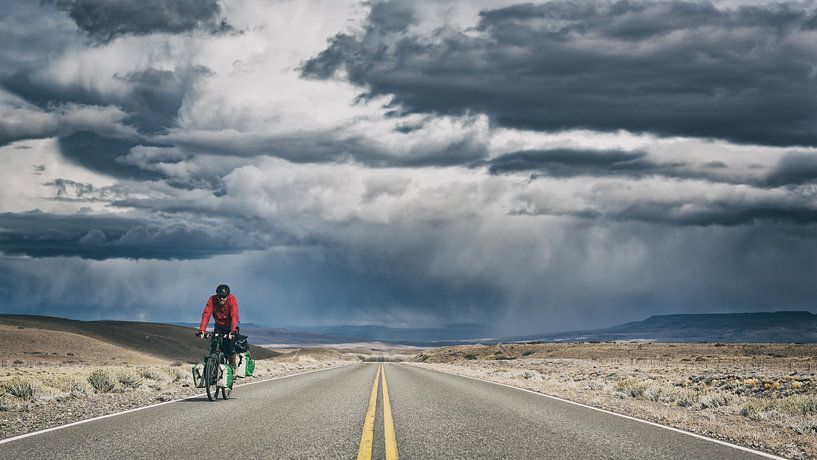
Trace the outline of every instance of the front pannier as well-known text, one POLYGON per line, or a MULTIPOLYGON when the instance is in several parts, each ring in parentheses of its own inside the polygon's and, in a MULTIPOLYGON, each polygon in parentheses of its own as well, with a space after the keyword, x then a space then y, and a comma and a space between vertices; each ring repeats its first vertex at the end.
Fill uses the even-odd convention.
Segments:
POLYGON ((229 365, 219 364, 219 376, 216 385, 217 387, 226 388, 232 388, 234 377, 234 372, 232 366, 229 365))
POLYGON ((194 386, 197 388, 205 388, 204 369, 204 363, 199 363, 194 365, 192 369, 193 378, 194 386))

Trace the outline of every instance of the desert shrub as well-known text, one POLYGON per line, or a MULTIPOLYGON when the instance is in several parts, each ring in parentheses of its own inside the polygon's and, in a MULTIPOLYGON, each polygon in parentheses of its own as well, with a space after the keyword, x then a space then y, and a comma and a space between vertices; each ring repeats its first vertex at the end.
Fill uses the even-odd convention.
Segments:
POLYGON ((665 403, 670 403, 675 401, 677 392, 671 391, 664 387, 656 385, 652 385, 644 390, 644 397, 651 401, 665 403))
POLYGON ((159 381, 166 380, 167 374, 155 368, 149 367, 142 367, 137 370, 139 376, 145 379, 154 380, 159 381))
POLYGON ((88 382, 94 390, 100 393, 109 393, 117 390, 117 381, 111 373, 105 369, 97 369, 90 374, 88 378, 88 382))
POLYGON ((710 408, 710 409, 724 406, 728 406, 732 402, 732 398, 730 395, 719 393, 710 393, 702 395, 699 399, 698 402, 699 407, 703 409, 710 408))
POLYGON ((34 383, 28 378, 15 377, 2 384, 4 391, 8 394, 24 401, 29 401, 34 399, 37 392, 34 383))
POLYGON ((117 373, 117 379, 120 384, 125 388, 133 389, 138 388, 143 384, 143 380, 141 376, 135 372, 128 370, 122 370, 117 373))
POLYGON ((697 392, 684 389, 680 390, 676 393, 675 400, 676 405, 680 407, 691 407, 698 403, 700 396, 701 395, 697 392))
POLYGON ((81 380, 76 378, 77 377, 62 375, 64 376, 47 376, 40 379, 44 385, 54 388, 63 392, 68 393, 68 396, 75 397, 87 394, 89 388, 87 384, 81 380))
POLYGON ((614 390, 615 390, 631 397, 642 397, 649 386, 649 383, 633 378, 625 378, 627 379, 620 380, 614 384, 614 390))
POLYGON ((166 367, 162 369, 167 376, 169 377, 171 382, 176 382, 182 379, 184 375, 179 367, 166 367))
POLYGON ((741 405, 739 414, 752 420, 766 420, 778 414, 778 412, 774 406, 778 403, 774 400, 758 399, 753 398, 745 402, 741 405))
POLYGON ((817 414, 817 397, 810 395, 793 395, 774 400, 773 406, 781 412, 793 415, 811 416, 817 414))
POLYGON ((797 422, 791 426, 799 434, 813 434, 817 433, 817 421, 810 419, 804 419, 797 422))
POLYGON ((588 381, 585 385, 585 389, 593 391, 602 390, 604 387, 604 383, 596 379, 588 381))

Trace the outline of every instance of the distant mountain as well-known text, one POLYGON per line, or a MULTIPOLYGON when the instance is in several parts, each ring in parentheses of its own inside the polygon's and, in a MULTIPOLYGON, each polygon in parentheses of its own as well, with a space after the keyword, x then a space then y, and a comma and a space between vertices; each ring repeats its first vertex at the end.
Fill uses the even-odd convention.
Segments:
MULTIPOLYGON (((270 328, 248 323, 241 326, 241 332, 250 336, 253 344, 287 344, 295 346, 340 344, 360 342, 382 342, 392 344, 423 346, 447 346, 468 343, 481 343, 485 344, 516 341, 554 341, 565 342, 635 340, 666 342, 752 342, 760 343, 785 342, 817 343, 817 315, 802 310, 758 313, 689 314, 656 315, 641 321, 631 322, 607 328, 557 333, 491 338, 489 327, 478 324, 455 324, 437 328, 396 328, 380 326, 354 326, 350 325, 276 328, 270 328)), ((192 323, 176 323, 184 326, 197 327, 192 323)))
POLYGON ((646 340, 660 342, 702 342, 817 343, 817 315, 803 311, 782 311, 780 312, 706 314, 677 314, 652 316, 642 321, 631 322, 608 328, 591 330, 506 338, 506 340, 582 341, 646 340))
POLYGON ((379 341, 393 343, 405 343, 415 344, 445 341, 476 340, 490 336, 488 327, 480 324, 463 323, 461 324, 453 324, 437 328, 397 328, 381 326, 354 326, 350 325, 303 327, 289 327, 290 330, 333 336, 352 337, 359 341, 379 341))

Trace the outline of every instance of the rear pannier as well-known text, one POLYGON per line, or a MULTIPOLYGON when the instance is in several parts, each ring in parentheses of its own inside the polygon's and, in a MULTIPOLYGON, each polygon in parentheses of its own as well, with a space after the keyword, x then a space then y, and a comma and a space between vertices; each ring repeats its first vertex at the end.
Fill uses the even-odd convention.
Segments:
POLYGON ((245 376, 249 377, 253 375, 254 370, 255 366, 255 361, 250 357, 250 353, 248 351, 246 354, 246 369, 245 376))
POLYGON ((248 352, 238 355, 239 359, 239 363, 235 370, 235 377, 242 378, 252 376, 255 365, 254 360, 250 357, 250 353, 248 352))

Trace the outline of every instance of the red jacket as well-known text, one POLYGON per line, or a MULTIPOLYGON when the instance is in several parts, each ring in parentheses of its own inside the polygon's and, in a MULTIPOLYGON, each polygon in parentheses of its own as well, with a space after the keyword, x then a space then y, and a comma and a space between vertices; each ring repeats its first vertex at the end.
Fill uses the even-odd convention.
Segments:
POLYGON ((230 293, 222 306, 216 295, 210 296, 202 314, 202 318, 199 331, 204 332, 212 315, 216 325, 222 328, 235 332, 239 321, 238 305, 235 297, 230 293))

